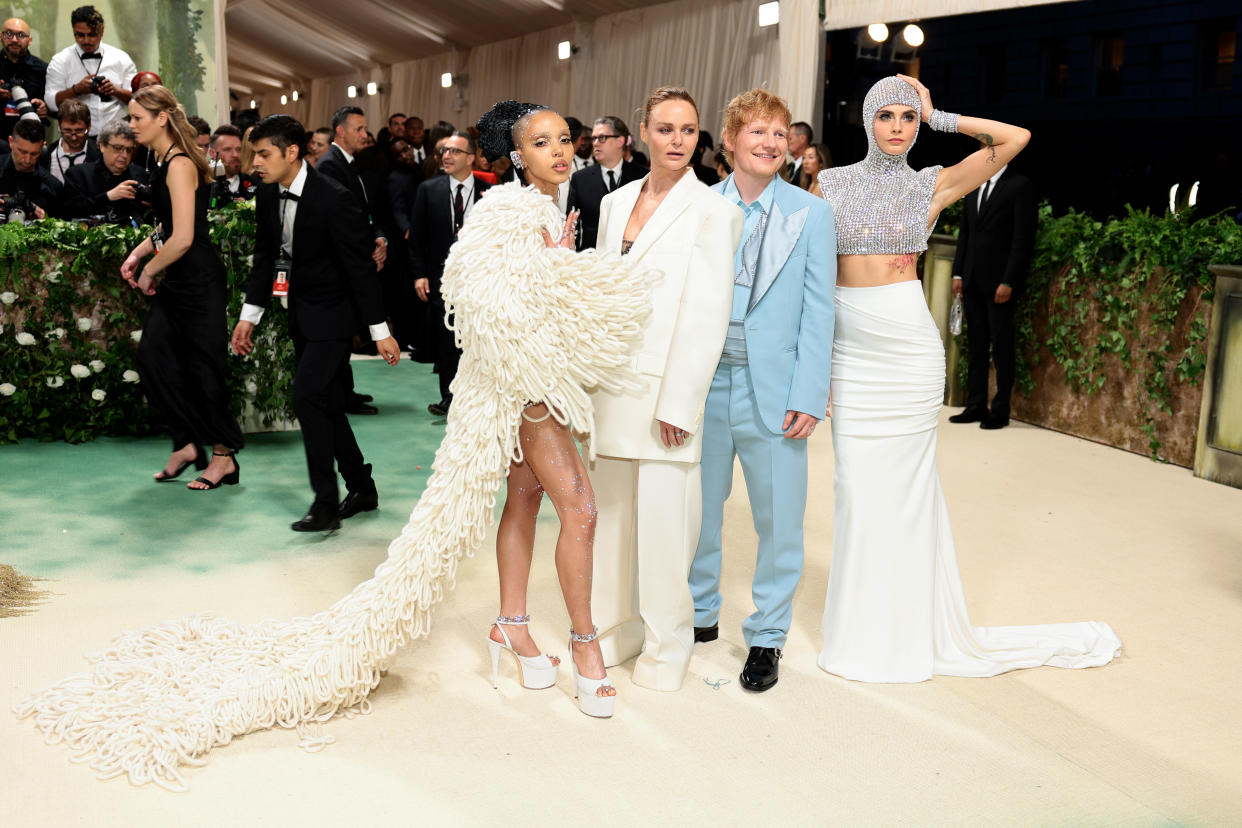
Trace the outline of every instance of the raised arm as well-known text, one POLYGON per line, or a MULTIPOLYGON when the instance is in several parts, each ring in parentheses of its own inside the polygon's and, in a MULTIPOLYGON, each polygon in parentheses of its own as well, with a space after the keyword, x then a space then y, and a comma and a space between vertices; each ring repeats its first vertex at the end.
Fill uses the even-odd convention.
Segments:
MULTIPOLYGON (((957 132, 970 136, 980 143, 980 148, 955 165, 943 168, 939 175, 932 201, 929 222, 932 226, 941 211, 950 204, 978 188, 1020 152, 1030 140, 1030 133, 1027 129, 997 121, 969 116, 956 116, 957 132)), ((921 118, 924 123, 930 123, 933 107, 929 90, 917 79, 904 75, 897 75, 917 89, 921 102, 921 118)))

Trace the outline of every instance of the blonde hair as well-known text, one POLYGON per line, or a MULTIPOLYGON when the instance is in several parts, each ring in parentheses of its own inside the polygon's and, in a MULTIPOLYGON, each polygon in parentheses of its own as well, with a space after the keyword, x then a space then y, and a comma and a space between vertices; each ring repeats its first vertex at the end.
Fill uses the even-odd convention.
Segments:
MULTIPOLYGON (((241 172, 247 175, 251 175, 254 171, 254 166, 253 162, 254 154, 254 150, 253 145, 250 139, 251 134, 254 129, 254 125, 250 125, 244 132, 241 139, 241 172)), ((300 150, 299 157, 299 161, 303 158, 300 150)))
POLYGON ((672 100, 680 100, 689 103, 694 109, 698 118, 699 111, 696 103, 691 95, 683 88, 672 86, 662 86, 651 93, 646 102, 641 123, 647 125, 653 109, 660 104, 672 100))
MULTIPOLYGON (((792 121, 792 116, 784 99, 768 90, 761 88, 755 88, 735 96, 725 108, 722 136, 728 136, 733 140, 744 125, 758 118, 778 118, 789 128, 792 121)), ((725 146, 724 151, 730 166, 734 165, 733 153, 725 146)))
POLYGON ((174 145, 194 163, 199 172, 202 183, 209 183, 213 180, 205 153, 196 145, 197 131, 189 122, 185 112, 173 93, 166 87, 158 84, 141 88, 133 93, 131 100, 137 103, 154 117, 163 111, 169 115, 167 129, 174 145))

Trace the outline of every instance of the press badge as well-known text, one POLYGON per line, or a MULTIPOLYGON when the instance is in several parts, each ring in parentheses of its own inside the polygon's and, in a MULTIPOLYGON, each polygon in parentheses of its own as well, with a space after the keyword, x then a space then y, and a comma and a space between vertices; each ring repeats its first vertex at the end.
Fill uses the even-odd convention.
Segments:
POLYGON ((272 295, 284 297, 288 296, 289 288, 289 280, 291 275, 292 265, 291 258, 282 250, 280 255, 275 262, 274 271, 274 279, 272 291, 272 295))

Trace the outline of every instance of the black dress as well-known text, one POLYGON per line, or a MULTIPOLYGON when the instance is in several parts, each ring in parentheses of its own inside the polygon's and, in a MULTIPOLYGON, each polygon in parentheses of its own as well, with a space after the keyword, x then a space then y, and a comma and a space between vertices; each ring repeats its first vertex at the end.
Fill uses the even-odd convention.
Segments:
MULTIPOLYGON (((195 192, 194 239, 188 251, 165 270, 150 303, 150 311, 138 348, 138 364, 143 387, 151 404, 163 414, 172 437, 174 451, 188 444, 219 444, 240 450, 245 440, 231 412, 225 365, 229 336, 226 317, 226 269, 210 243, 207 213, 210 186, 200 180, 195 192)), ((164 240, 171 238, 174 230, 171 197, 166 181, 168 167, 180 154, 176 154, 154 168, 151 185, 155 215, 164 240)))

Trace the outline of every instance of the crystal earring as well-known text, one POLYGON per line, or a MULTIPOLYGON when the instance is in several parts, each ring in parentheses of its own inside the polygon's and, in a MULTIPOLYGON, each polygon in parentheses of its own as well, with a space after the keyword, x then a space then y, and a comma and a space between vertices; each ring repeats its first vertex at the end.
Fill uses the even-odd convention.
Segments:
POLYGON ((509 157, 514 167, 519 170, 524 169, 524 165, 519 154, 516 150, 509 153, 509 157))

